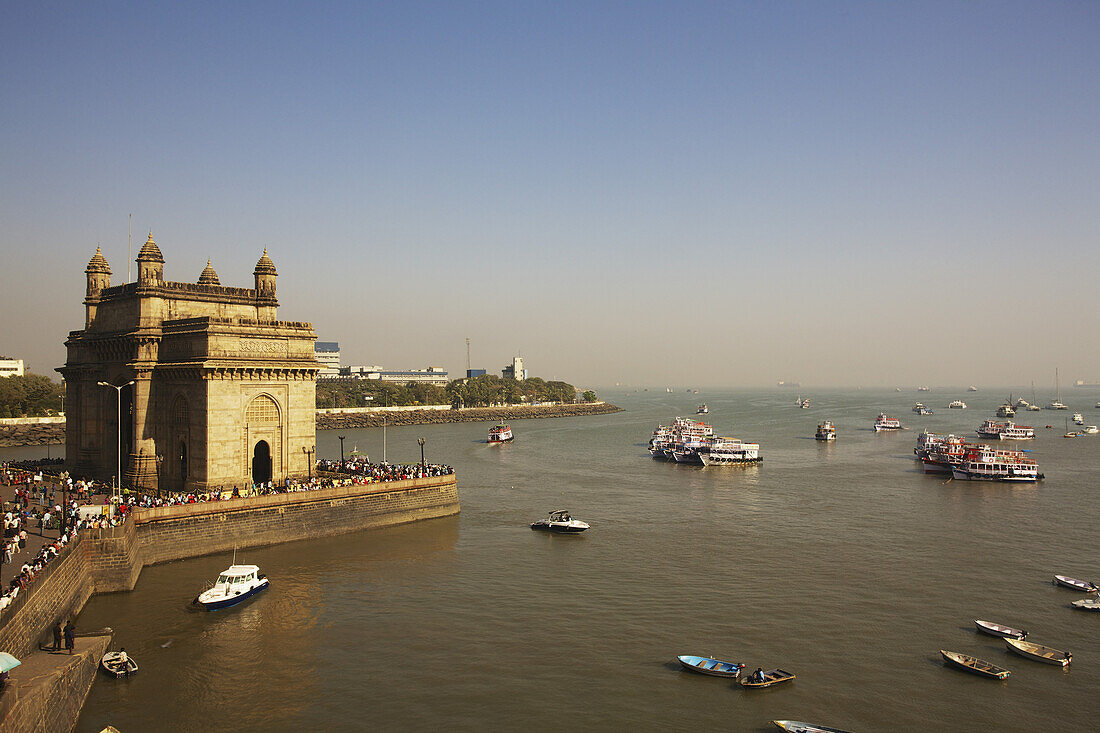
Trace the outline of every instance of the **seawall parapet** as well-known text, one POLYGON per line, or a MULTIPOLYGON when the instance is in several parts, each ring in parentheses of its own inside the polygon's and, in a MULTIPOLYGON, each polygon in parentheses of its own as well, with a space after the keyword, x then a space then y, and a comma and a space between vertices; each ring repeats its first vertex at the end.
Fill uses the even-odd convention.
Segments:
POLYGON ((437 409, 409 410, 398 412, 373 412, 317 414, 317 430, 359 428, 426 424, 436 424, 567 417, 608 414, 622 411, 621 407, 605 402, 588 403, 541 405, 520 405, 442 410, 437 409))

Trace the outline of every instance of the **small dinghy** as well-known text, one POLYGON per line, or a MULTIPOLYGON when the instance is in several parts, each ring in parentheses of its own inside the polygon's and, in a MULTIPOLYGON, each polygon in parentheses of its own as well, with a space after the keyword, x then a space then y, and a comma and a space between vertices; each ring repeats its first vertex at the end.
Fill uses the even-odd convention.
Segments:
POLYGON ((1072 660, 1072 653, 1025 641, 1006 638, 1005 642, 1009 650, 1027 658, 1044 663, 1065 667, 1069 665, 1072 660))
POLYGON ((794 680, 796 675, 781 669, 773 669, 767 671, 759 670, 746 677, 740 677, 739 681, 742 686, 749 688, 758 688, 769 687, 777 684, 794 680))
POLYGON ((967 655, 952 651, 940 650, 941 654, 945 661, 963 670, 982 676, 997 679, 1005 679, 1012 673, 1008 670, 985 661, 967 655))
POLYGON ((137 673, 138 669, 137 663, 132 659, 127 656, 124 651, 110 651, 105 654, 101 661, 100 668, 107 674, 116 677, 127 677, 137 673))
POLYGON ((590 525, 582 521, 574 519, 566 510, 558 510, 550 513, 546 519, 540 520, 533 523, 530 526, 532 530, 536 530, 547 531, 555 533, 578 533, 589 529, 590 525))
POLYGON ((1100 589, 1092 582, 1076 579, 1061 575, 1055 575, 1053 581, 1056 585, 1060 585, 1064 587, 1084 592, 1098 592, 1100 589))
POLYGON ((982 620, 975 620, 975 625, 978 631, 993 636, 1023 640, 1028 636, 1028 631, 1013 628, 982 620))
POLYGON ((234 564, 222 572, 213 586, 199 594, 192 602, 208 611, 225 608, 235 605, 268 588, 270 584, 266 576, 260 573, 257 565, 238 565, 234 564))
POLYGON ((773 720, 772 723, 782 730, 792 733, 849 733, 840 729, 798 721, 784 720, 773 720))
POLYGON ((1100 611, 1100 597, 1095 598, 1075 600, 1070 604, 1075 608, 1088 611, 1100 611))
POLYGON ((705 675, 729 678, 737 678, 745 664, 724 661, 712 658, 688 655, 681 655, 676 658, 684 668, 690 671, 705 675))

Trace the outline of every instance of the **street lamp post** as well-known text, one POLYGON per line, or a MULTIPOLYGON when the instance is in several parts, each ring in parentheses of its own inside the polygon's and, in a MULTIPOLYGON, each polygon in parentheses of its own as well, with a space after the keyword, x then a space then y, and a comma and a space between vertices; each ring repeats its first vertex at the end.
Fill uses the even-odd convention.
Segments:
POLYGON ((426 472, 426 465, 424 455, 424 446, 426 441, 424 437, 418 437, 417 441, 420 447, 421 451, 421 457, 422 473, 426 472))
POLYGON ((311 471, 312 473, 312 455, 315 451, 315 446, 311 447, 302 446, 303 453, 307 454, 307 464, 308 478, 310 482, 312 478, 311 471))
POLYGON ((123 388, 133 385, 136 381, 132 380, 122 385, 117 386, 104 381, 97 382, 99 386, 110 387, 116 390, 117 398, 117 487, 120 493, 121 491, 121 392, 123 388))
POLYGON ((340 442, 340 446, 341 464, 345 463, 344 462, 344 444, 345 436, 337 436, 340 442))

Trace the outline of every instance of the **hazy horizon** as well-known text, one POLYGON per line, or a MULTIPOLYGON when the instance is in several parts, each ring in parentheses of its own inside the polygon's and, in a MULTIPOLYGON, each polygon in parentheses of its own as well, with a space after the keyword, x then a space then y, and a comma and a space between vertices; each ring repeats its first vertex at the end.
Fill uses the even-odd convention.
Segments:
POLYGON ((151 230, 164 255, 166 280, 195 282, 209 257, 224 285, 252 287, 252 268, 266 246, 278 269, 279 318, 312 322, 320 340, 340 342, 344 364, 379 364, 394 370, 438 365, 461 377, 470 337, 473 367, 496 373, 520 353, 531 375, 594 386, 769 387, 782 379, 812 386, 903 387, 976 384, 984 391, 1035 386, 1040 402, 1053 395, 1056 367, 1065 394, 1077 379, 1100 383, 1099 315, 1085 294, 1100 261, 1096 207, 1100 158, 1099 4, 1085 2, 968 4, 788 3, 379 4, 337 2, 315 5, 243 3, 226 6, 31 4, 10 6, 0 36, 4 136, 0 140, 1 352, 55 378, 68 332, 83 327, 84 268, 99 244, 118 284, 126 281, 128 215, 133 213, 133 256, 151 230))

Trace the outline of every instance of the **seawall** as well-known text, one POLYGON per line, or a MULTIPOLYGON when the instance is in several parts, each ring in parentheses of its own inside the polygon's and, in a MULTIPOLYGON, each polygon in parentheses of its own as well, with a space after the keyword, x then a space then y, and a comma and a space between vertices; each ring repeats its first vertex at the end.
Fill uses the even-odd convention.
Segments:
MULTIPOLYGON (((606 414, 622 411, 620 407, 604 402, 590 403, 539 405, 515 405, 481 408, 452 409, 447 406, 427 406, 423 407, 323 409, 317 410, 316 425, 318 430, 372 427, 429 424, 565 417, 606 414)), ((65 418, 34 418, 20 424, 0 424, 0 447, 10 447, 65 444, 65 418), (50 420, 50 422, 29 422, 32 420, 50 420)))
POLYGON ((619 407, 609 403, 591 403, 540 405, 516 405, 480 408, 407 410, 399 412, 318 413, 316 425, 318 430, 376 427, 427 424, 438 424, 566 417, 608 414, 623 411, 619 407))

